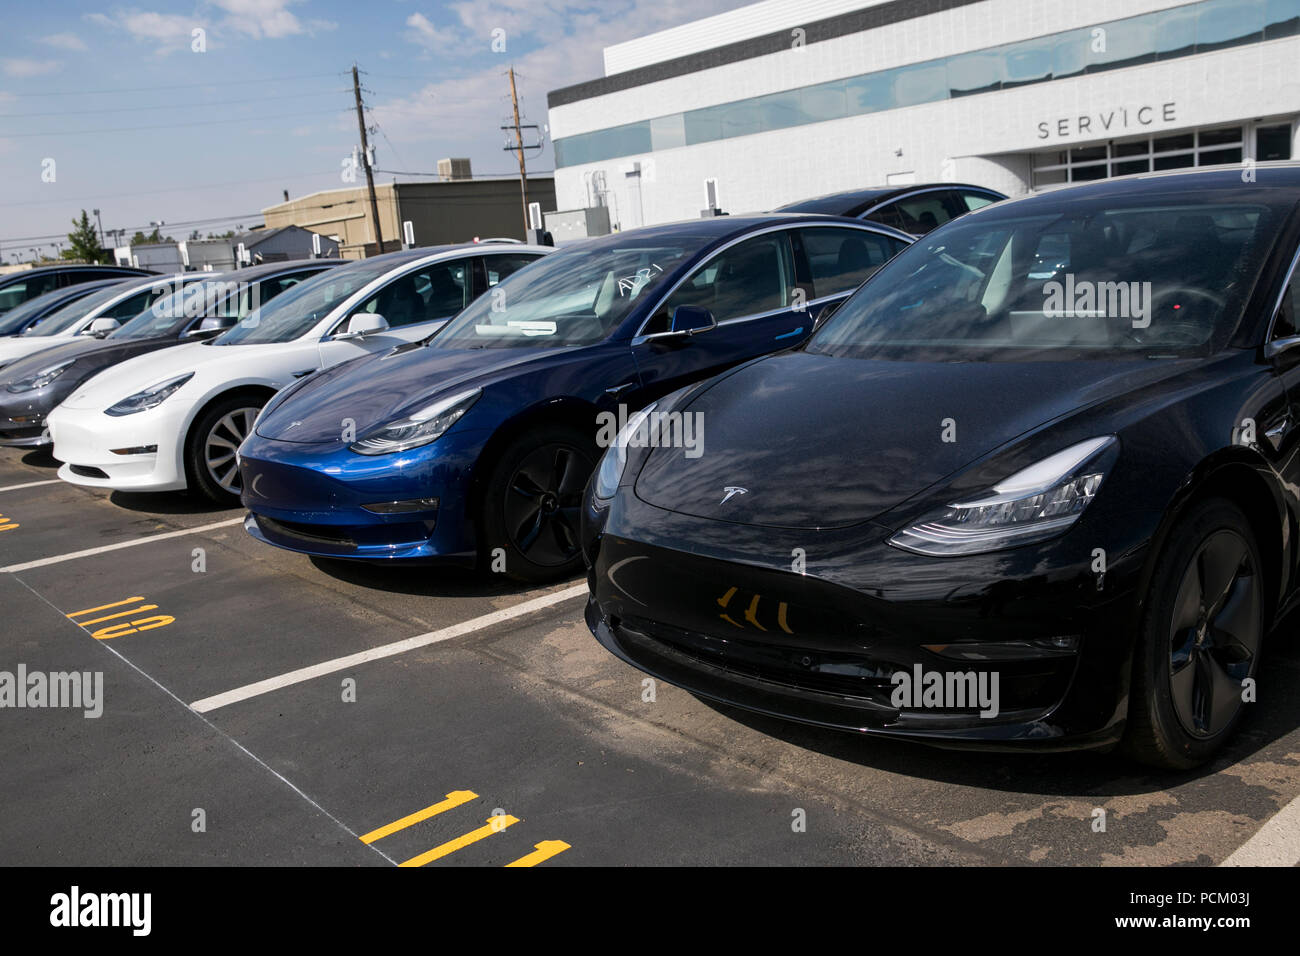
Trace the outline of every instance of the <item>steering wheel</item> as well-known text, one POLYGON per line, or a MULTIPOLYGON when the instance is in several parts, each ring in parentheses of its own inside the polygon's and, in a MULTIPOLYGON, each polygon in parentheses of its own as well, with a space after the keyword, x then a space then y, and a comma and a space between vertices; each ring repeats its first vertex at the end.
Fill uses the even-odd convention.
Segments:
POLYGON ((1226 301, 1223 297, 1203 289, 1186 286, 1176 286, 1163 289, 1153 295, 1148 305, 1149 325, 1144 328, 1128 326, 1125 330, 1126 337, 1138 345, 1149 346, 1187 347, 1201 345, 1208 338, 1210 330, 1203 318, 1215 315, 1224 308, 1226 301), (1171 315, 1162 315, 1162 309, 1172 300, 1177 309, 1171 315), (1182 317, 1183 310, 1190 308, 1191 315, 1200 315, 1202 319, 1182 317))

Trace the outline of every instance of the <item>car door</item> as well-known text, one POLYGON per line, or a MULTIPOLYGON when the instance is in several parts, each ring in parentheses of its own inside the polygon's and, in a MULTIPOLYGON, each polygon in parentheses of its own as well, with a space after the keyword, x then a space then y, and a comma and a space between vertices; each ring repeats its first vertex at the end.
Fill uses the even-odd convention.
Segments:
POLYGON ((811 290, 798 280, 790 230, 782 228, 750 236, 723 247, 681 280, 659 305, 633 341, 632 348, 640 380, 639 398, 645 403, 675 389, 755 357, 800 343, 810 331, 813 324, 806 307, 811 290), (677 307, 685 305, 701 307, 711 311, 717 327, 688 336, 669 332, 671 318, 677 307))
POLYGON ((822 225, 805 227, 794 231, 796 255, 806 264, 812 287, 812 298, 809 304, 809 314, 815 324, 824 310, 841 302, 895 255, 908 245, 903 239, 870 229, 841 226, 822 225))
POLYGON ((1300 275, 1294 267, 1283 292, 1274 318, 1265 352, 1286 393, 1285 402, 1281 404, 1273 397, 1262 402, 1264 419, 1256 424, 1256 441, 1262 452, 1274 462, 1287 482, 1293 486, 1300 485, 1300 446, 1295 439, 1296 427, 1300 422, 1300 275))
POLYGON ((428 337, 473 299, 473 257, 434 261, 408 270, 390 280, 360 305, 353 309, 319 345, 323 364, 329 366, 363 354, 384 350, 428 337), (367 313, 382 316, 389 326, 385 331, 357 336, 343 330, 351 316, 367 313))

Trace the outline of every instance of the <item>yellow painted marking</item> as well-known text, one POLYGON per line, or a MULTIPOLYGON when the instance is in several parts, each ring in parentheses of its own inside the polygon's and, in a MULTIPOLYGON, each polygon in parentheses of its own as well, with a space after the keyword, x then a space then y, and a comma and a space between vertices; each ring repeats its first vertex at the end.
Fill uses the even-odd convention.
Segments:
POLYGON ((504 830, 509 826, 519 822, 518 818, 510 815, 497 815, 486 820, 486 825, 427 851, 400 864, 401 867, 421 867, 428 863, 446 856, 458 850, 504 830))
MULTIPOLYGON (((21 527, 19 523, 8 523, 0 525, 0 532, 11 530, 21 527)), ((5 520, 1 515, 0 520, 5 520)))
POLYGON ((166 614, 123 623, 106 627, 92 633, 92 637, 99 640, 111 639, 133 633, 162 627, 174 622, 175 618, 166 614))
POLYGON ((507 864, 506 867, 532 867, 549 859, 570 848, 570 844, 557 840, 551 840, 535 844, 535 851, 519 859, 507 864))
POLYGON ((719 616, 723 619, 729 623, 738 628, 743 629, 743 625, 740 624, 735 621, 728 615, 724 613, 719 616))
POLYGON ((473 791, 459 790, 448 793, 445 800, 406 816, 374 830, 360 837, 361 842, 369 844, 445 811, 464 804, 479 797, 473 791))
POLYGON ((75 618, 82 615, 89 614, 121 606, 126 604, 145 600, 144 596, 136 596, 124 600, 76 612, 65 615, 70 618, 75 618))
POLYGON ((86 627, 106 621, 140 612, 157 609, 158 605, 146 604, 133 609, 112 614, 89 620, 77 622, 82 626, 86 627))
POLYGON ((737 591, 737 587, 732 587, 726 592, 722 598, 717 599, 717 602, 721 607, 726 608, 730 600, 737 591))
POLYGON ((777 618, 779 626, 788 634, 793 634, 787 623, 787 603, 781 602, 778 607, 778 614, 777 618))
POLYGON ((751 623, 762 632, 767 630, 758 622, 756 614, 761 596, 756 594, 745 613, 745 619, 751 623))

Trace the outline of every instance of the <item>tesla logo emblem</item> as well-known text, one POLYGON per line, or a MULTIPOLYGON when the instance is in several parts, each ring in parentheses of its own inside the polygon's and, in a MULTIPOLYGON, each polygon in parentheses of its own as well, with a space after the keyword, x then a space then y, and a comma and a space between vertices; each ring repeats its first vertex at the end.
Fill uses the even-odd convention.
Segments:
POLYGON ((303 424, 303 421, 295 421, 288 425, 285 430, 291 430, 303 424))
POLYGON ((747 493, 747 489, 739 486, 727 486, 724 488, 725 494, 720 504, 725 504, 733 497, 737 495, 742 495, 747 493))

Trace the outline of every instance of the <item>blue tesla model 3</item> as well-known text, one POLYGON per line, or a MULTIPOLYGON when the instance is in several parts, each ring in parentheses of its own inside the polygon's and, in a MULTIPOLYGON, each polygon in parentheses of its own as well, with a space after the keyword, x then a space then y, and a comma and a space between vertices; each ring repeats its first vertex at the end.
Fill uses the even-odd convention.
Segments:
POLYGON ((266 543, 311 555, 352 559, 435 559, 486 567, 532 583, 572 574, 582 566, 579 526, 582 491, 599 458, 601 427, 675 390, 754 358, 801 344, 820 318, 912 240, 890 227, 837 217, 788 214, 701 220, 649 227, 578 243, 531 264, 502 281, 430 338, 315 373, 289 386, 268 403, 239 452, 247 531, 266 543))

